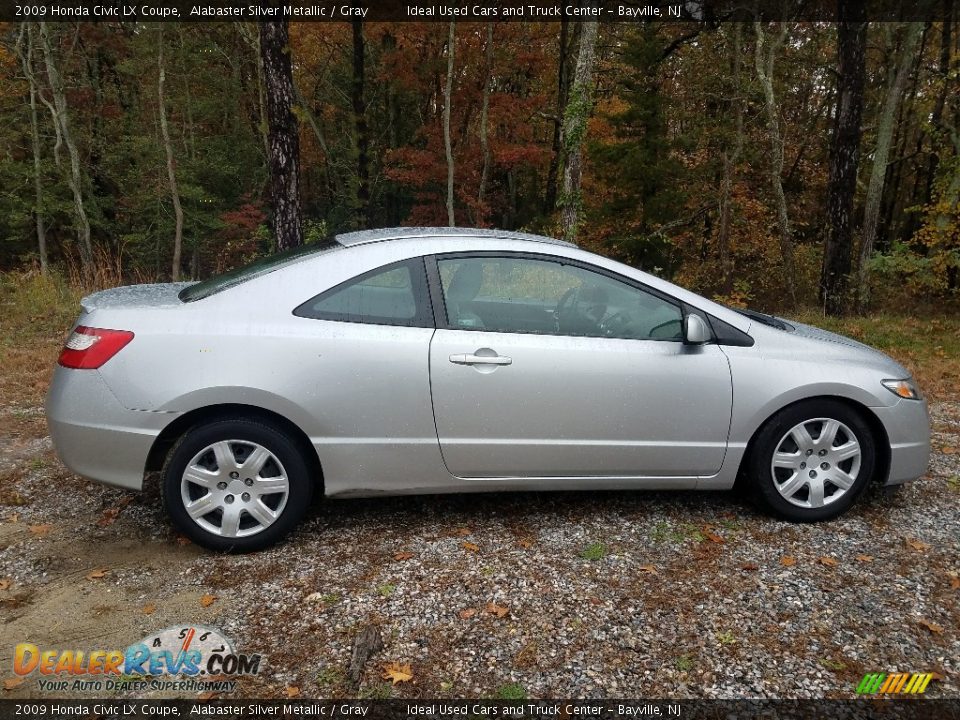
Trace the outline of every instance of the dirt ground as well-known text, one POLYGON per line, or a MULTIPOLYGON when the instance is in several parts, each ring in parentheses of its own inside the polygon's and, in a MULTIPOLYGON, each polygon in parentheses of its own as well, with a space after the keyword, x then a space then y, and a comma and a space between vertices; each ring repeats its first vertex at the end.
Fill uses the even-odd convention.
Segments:
MULTIPOLYGON (((240 678, 231 697, 490 698, 609 697, 733 698, 746 697, 852 697, 865 672, 934 672, 928 696, 960 698, 960 403, 955 393, 956 368, 948 353, 920 366, 922 336, 906 358, 938 391, 931 405, 935 450, 927 476, 892 496, 873 489, 844 518, 821 525, 790 525, 765 516, 731 493, 557 493, 357 500, 317 503, 300 529, 278 547, 245 557, 210 554, 175 534, 161 510, 155 483, 140 494, 109 488, 75 477, 57 460, 48 436, 41 403, 60 341, 60 331, 41 329, 28 345, 6 341, 0 375, 0 676, 3 698, 48 698, 35 673, 24 679, 13 675, 13 649, 20 641, 55 650, 120 650, 165 627, 199 624, 220 628, 241 652, 263 654, 259 675, 240 678), (365 663, 357 685, 347 677, 354 641, 369 626, 377 627, 385 646, 365 663)), ((56 696, 90 697, 79 690, 56 696)))

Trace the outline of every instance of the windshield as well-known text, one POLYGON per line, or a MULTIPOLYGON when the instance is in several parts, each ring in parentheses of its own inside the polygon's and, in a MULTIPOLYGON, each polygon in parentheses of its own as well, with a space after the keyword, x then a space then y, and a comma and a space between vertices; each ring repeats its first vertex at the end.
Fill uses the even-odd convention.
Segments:
POLYGON ((321 241, 293 248, 255 260, 248 264, 186 287, 177 295, 182 302, 191 302, 205 298, 246 281, 269 273, 283 266, 300 260, 311 255, 319 254, 342 247, 333 237, 321 241))

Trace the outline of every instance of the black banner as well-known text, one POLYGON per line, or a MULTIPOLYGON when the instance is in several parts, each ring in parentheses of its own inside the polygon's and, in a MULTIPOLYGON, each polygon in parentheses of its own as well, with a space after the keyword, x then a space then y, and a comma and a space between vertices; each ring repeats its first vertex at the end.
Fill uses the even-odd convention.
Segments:
POLYGON ((287 700, 216 699, 207 701, 98 699, 94 700, 0 700, 0 719, 50 720, 66 718, 83 718, 87 720, 132 720, 166 718, 209 718, 257 720, 263 718, 310 718, 316 720, 481 720, 598 720, 732 720, 954 720, 960 717, 960 701, 917 697, 903 700, 870 698, 859 700, 606 700, 600 701, 578 700, 495 701, 485 700, 438 700, 338 701, 299 699, 287 700))
MULTIPOLYGON (((836 21, 840 0, 704 0, 652 1, 634 0, 501 0, 496 2, 465 0, 339 0, 291 0, 287 2, 244 2, 240 0, 118 0, 0 0, 0 21, 104 22, 211 21, 263 21, 283 19, 293 22, 404 21, 410 22, 491 21, 551 22, 565 19, 576 22, 596 20, 603 22, 699 22, 711 24, 759 19, 770 21, 836 21)), ((934 21, 943 18, 952 6, 939 0, 866 0, 866 18, 873 21, 934 21)))

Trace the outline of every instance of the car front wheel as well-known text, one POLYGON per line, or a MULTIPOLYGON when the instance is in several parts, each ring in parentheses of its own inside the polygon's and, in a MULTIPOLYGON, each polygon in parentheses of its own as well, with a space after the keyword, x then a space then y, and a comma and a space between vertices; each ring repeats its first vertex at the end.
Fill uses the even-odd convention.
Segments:
POLYGON ((870 428, 858 412, 841 402, 830 400, 814 400, 797 404, 782 411, 766 424, 756 438, 750 460, 750 473, 757 499, 768 509, 785 519, 797 522, 814 522, 833 518, 846 511, 863 491, 874 474, 876 463, 876 446, 870 428))
POLYGON ((302 517, 310 503, 312 487, 307 466, 297 445, 285 434, 272 426, 253 420, 222 420, 193 428, 178 441, 169 454, 162 475, 164 503, 176 527, 197 544, 214 550, 244 552, 261 549, 274 543, 289 533, 302 517))

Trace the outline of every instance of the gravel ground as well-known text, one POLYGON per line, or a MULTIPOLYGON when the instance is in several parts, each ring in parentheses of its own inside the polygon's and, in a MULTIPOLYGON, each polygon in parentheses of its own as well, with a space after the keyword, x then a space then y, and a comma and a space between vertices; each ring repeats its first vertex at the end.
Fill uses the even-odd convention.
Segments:
POLYGON ((0 407, 0 621, 5 627, 0 659, 7 697, 43 697, 34 677, 17 685, 9 670, 14 642, 28 641, 55 648, 125 647, 150 631, 190 621, 220 627, 242 650, 265 655, 262 673, 238 682, 237 694, 252 697, 556 697, 787 698, 850 697, 865 672, 937 672, 927 695, 960 698, 960 453, 960 402, 933 405, 935 452, 928 475, 893 495, 872 490, 847 516, 827 524, 799 526, 771 520, 731 494, 683 493, 526 494, 340 501, 318 504, 301 529, 279 547, 250 556, 212 555, 172 534, 154 491, 137 494, 102 487, 73 476, 54 459, 39 408, 0 407), (353 641, 371 623, 379 628, 385 647, 367 662, 358 689, 346 679, 353 641), (385 663, 409 664, 412 679, 392 686, 383 676, 385 663))

